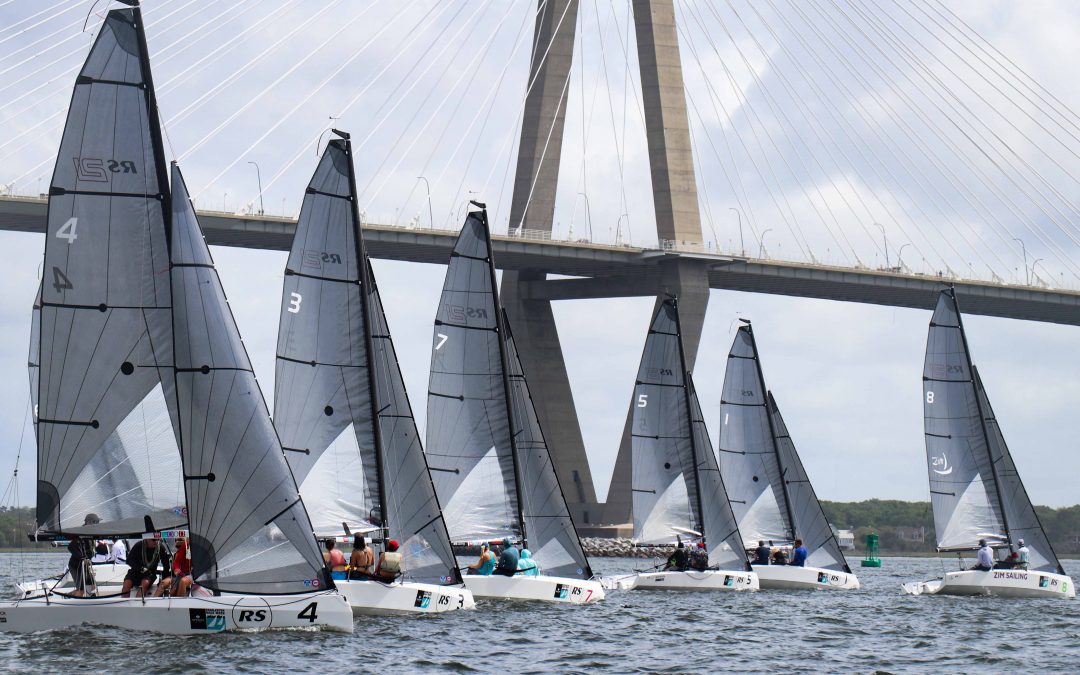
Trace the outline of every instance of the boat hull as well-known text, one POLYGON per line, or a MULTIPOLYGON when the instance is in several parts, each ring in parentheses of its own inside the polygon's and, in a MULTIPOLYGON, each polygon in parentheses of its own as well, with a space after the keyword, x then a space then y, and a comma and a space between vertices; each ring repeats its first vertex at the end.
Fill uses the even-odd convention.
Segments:
POLYGON ((708 570, 706 571, 673 571, 640 573, 632 576, 620 585, 627 590, 690 590, 713 591, 757 591, 760 587, 759 578, 756 572, 718 570, 708 570))
MULTIPOLYGON (((95 583, 99 595, 118 593, 130 568, 125 564, 104 563, 92 565, 95 583)), ((42 579, 17 583, 16 587, 19 592, 21 599, 43 596, 46 590, 70 593, 74 588, 73 582, 69 573, 65 573, 62 578, 42 579)))
POLYGON ((500 575, 469 575, 464 577, 465 586, 478 599, 495 599, 541 601, 568 604, 589 604, 603 600, 606 594, 600 581, 546 576, 527 577, 523 576, 508 577, 500 575))
POLYGON ((764 566, 754 565, 753 570, 758 576, 760 589, 799 590, 848 590, 859 589, 860 585, 856 575, 839 571, 810 567, 805 567, 778 565, 770 565, 764 566))
POLYGON ((914 595, 992 596, 999 597, 1030 598, 1074 598, 1076 594, 1075 586, 1070 576, 1037 571, 1011 570, 994 570, 988 571, 964 570, 946 573, 943 579, 921 582, 911 582, 903 585, 903 592, 914 595))
POLYGON ((334 591, 298 595, 261 596, 257 595, 225 595, 208 598, 120 598, 116 596, 100 598, 72 598, 51 594, 47 597, 0 603, 0 631, 23 633, 70 628, 80 625, 106 626, 138 631, 180 635, 193 635, 242 630, 293 629, 318 629, 348 633, 353 632, 353 614, 344 597, 334 591))
POLYGON ((335 586, 340 594, 345 597, 354 615, 395 615, 418 614, 439 614, 460 609, 475 609, 475 601, 471 591, 461 587, 409 582, 389 584, 366 580, 335 580, 335 586))

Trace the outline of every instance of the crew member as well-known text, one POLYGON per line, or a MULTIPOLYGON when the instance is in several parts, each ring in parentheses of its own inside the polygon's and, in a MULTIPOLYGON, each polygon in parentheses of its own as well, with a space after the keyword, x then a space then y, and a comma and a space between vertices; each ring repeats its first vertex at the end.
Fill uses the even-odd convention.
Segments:
POLYGON ((808 551, 801 539, 796 539, 794 543, 795 545, 793 552, 793 557, 789 565, 804 567, 808 556, 808 551))
MULTIPOLYGON (((134 545, 129 553, 127 561, 130 569, 124 579, 121 595, 128 596, 134 587, 138 586, 138 597, 145 597, 150 587, 157 578, 159 566, 162 570, 163 576, 168 577, 171 570, 171 563, 167 549, 154 538, 140 540, 134 545)), ((160 595, 164 589, 159 586, 154 595, 160 595)))
POLYGON ((972 570, 989 571, 993 569, 994 563, 994 557, 993 552, 986 539, 980 539, 976 565, 971 568, 972 570))
POLYGON ((695 548, 690 552, 689 561, 689 568, 698 571, 706 571, 709 567, 709 562, 707 553, 704 542, 698 542, 695 548))
POLYGON ((495 568, 496 563, 494 554, 490 551, 488 543, 485 542, 480 545, 480 556, 477 562, 467 567, 467 574, 473 574, 477 575, 488 576, 492 574, 495 568))
MULTIPOLYGON (((88 588, 92 583, 91 559, 94 554, 93 542, 89 539, 81 537, 74 537, 67 546, 70 555, 68 563, 68 570, 72 577, 74 589, 72 595, 76 597, 84 597, 88 588)), ((94 513, 88 513, 84 519, 84 527, 99 524, 101 519, 94 513)))
POLYGON ((764 540, 759 540, 757 548, 755 550, 755 558, 752 564, 755 565, 769 565, 770 561, 771 549, 765 545, 764 540))
POLYGON ((674 569, 678 571, 685 571, 689 563, 689 557, 682 541, 679 541, 676 548, 669 557, 664 568, 665 570, 674 569))
POLYGON ((402 571, 402 554, 398 551, 399 545, 396 540, 390 540, 386 546, 386 550, 380 553, 378 562, 376 566, 374 576, 383 581, 392 581, 398 577, 402 571))
POLYGON ((334 579, 345 580, 346 562, 343 553, 337 549, 333 538, 326 540, 324 545, 326 549, 323 554, 324 561, 331 569, 332 575, 334 579))
POLYGON ((1019 547, 1016 552, 1018 555, 1018 568, 1025 570, 1029 569, 1030 559, 1030 551, 1026 545, 1024 539, 1018 540, 1019 547))
POLYGON ((175 597, 185 597, 189 595, 193 584, 191 556, 189 545, 185 538, 181 538, 178 543, 175 555, 172 562, 172 573, 173 581, 171 587, 171 595, 175 597))
POLYGON ((350 556, 349 565, 349 579, 355 580, 371 579, 371 569, 374 563, 374 555, 372 549, 367 546, 365 538, 361 535, 357 534, 354 538, 353 550, 350 556))
POLYGON ((531 553, 527 548, 522 548, 518 562, 518 574, 522 576, 539 576, 540 572, 535 559, 532 558, 531 553))
POLYGON ((497 564, 492 573, 507 576, 514 576, 518 568, 519 554, 516 548, 512 544, 509 538, 504 538, 502 544, 503 548, 499 555, 497 564))

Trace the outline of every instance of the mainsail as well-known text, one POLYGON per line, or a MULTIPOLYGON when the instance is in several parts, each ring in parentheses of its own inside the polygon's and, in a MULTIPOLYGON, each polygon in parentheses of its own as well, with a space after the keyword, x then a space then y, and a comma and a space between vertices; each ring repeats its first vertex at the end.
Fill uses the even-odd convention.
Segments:
POLYGON ((806 564, 814 567, 850 571, 799 457, 772 393, 766 388, 752 327, 747 321, 737 332, 728 356, 721 406, 720 447, 721 469, 731 492, 732 503, 746 549, 756 548, 758 540, 791 543, 799 537, 811 552, 806 564))
POLYGON ((452 583, 461 581, 418 435, 381 302, 364 250, 358 218, 349 139, 341 138, 330 142, 307 189, 287 267, 280 322, 275 400, 275 423, 318 533, 330 536, 341 533, 345 525, 354 530, 378 529, 378 538, 400 538, 407 576, 424 582, 452 583))
POLYGON ((681 537, 705 539, 711 564, 731 569, 745 567, 746 559, 739 533, 689 373, 686 369, 676 300, 670 298, 662 302, 652 321, 639 368, 634 392, 632 432, 632 490, 635 540, 650 544, 671 544, 681 537))
POLYGON ((76 82, 50 188, 40 311, 37 392, 38 489, 37 516, 39 532, 69 535, 138 534, 144 530, 144 516, 150 516, 156 528, 182 527, 187 521, 179 453, 162 382, 172 383, 171 305, 166 218, 169 206, 169 191, 140 11, 136 8, 109 11, 76 82))
POLYGON ((175 390, 189 510, 193 576, 198 583, 211 590, 263 594, 305 592, 331 585, 307 514, 264 401, 178 168, 174 164, 171 249, 174 308, 175 390))
POLYGON ((435 483, 453 541, 484 541, 508 537, 528 547, 545 574, 583 578, 592 576, 556 475, 514 343, 499 304, 486 212, 469 213, 451 256, 435 323, 428 401, 427 449, 435 483))
POLYGON ((1064 573, 1026 493, 971 359, 954 291, 950 288, 942 291, 930 323, 923 374, 924 427, 931 497, 939 551, 975 550, 980 539, 986 539, 995 547, 1015 548, 1022 537, 1031 552, 1030 568, 1064 573))

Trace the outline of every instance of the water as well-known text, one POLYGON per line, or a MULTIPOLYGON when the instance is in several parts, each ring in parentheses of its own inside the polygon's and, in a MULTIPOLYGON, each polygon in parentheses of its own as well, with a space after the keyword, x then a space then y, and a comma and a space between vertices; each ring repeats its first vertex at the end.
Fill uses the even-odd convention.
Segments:
MULTIPOLYGON (((319 671, 323 673, 428 671, 530 673, 778 671, 824 672, 1003 671, 1074 671, 1080 656, 1080 606, 1077 601, 903 596, 901 582, 940 577, 944 566, 953 570, 956 562, 925 558, 886 558, 882 569, 853 568, 862 583, 861 591, 722 593, 611 591, 606 602, 586 607, 481 602, 477 610, 424 618, 364 618, 357 621, 355 635, 276 632, 188 637, 167 637, 99 628, 81 628, 68 632, 18 636, 0 634, 0 662, 13 671, 67 671, 87 668, 162 673, 319 671)), ((59 571, 67 554, 0 554, 0 587, 7 589, 17 579, 33 577, 37 570, 59 571)), ((594 569, 603 574, 625 573, 645 561, 594 558, 594 569)), ((1065 561, 1066 571, 1080 580, 1080 561, 1065 561)))

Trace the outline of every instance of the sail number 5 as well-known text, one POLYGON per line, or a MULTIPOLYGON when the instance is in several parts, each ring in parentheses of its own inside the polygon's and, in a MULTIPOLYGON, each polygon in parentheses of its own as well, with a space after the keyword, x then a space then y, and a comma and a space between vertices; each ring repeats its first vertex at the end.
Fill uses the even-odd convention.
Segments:
POLYGON ((647 394, 639 394, 637 401, 637 408, 643 408, 647 406, 647 394))

